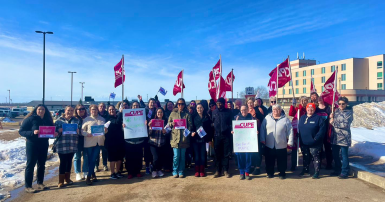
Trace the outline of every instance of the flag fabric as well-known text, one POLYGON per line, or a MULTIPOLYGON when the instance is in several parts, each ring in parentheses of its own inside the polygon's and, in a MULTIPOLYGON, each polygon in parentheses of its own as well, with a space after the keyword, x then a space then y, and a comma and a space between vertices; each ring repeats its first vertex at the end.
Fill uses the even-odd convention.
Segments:
POLYGON ((336 72, 337 72, 336 70, 326 82, 324 85, 324 90, 320 96, 323 98, 324 102, 330 105, 332 105, 333 101, 333 91, 335 91, 335 104, 338 108, 338 103, 337 101, 340 96, 336 88, 336 72))
POLYGON ((217 90, 216 85, 213 73, 213 71, 210 71, 209 78, 208 87, 209 93, 212 99, 216 102, 217 98, 216 100, 216 96, 217 90))
POLYGON ((124 64, 124 59, 123 57, 117 65, 116 64, 114 68, 115 74, 115 88, 122 84, 122 73, 123 75, 123 83, 125 80, 125 72, 123 72, 124 64))
POLYGON ((271 77, 268 84, 269 92, 269 97, 273 97, 276 96, 278 88, 277 87, 277 71, 274 71, 272 75, 269 74, 271 77))
POLYGON ((212 70, 215 77, 215 80, 219 79, 219 78, 221 74, 221 70, 220 66, 221 60, 219 59, 215 66, 214 66, 212 70))
POLYGON ((111 99, 115 99, 116 94, 112 93, 110 93, 110 97, 111 99))
POLYGON ((232 83, 234 82, 235 78, 235 77, 232 71, 227 75, 227 76, 225 80, 225 90, 228 91, 232 91, 232 83))
POLYGON ((311 93, 315 92, 316 94, 317 91, 315 87, 312 79, 311 80, 311 93))
MULTIPOLYGON (((278 65, 278 82, 278 88, 280 88, 282 87, 291 80, 290 72, 290 68, 289 64, 290 64, 289 58, 288 57, 285 61, 278 65)), ((277 76, 275 73, 277 70, 277 68, 274 68, 269 74, 270 77, 272 77, 274 73, 276 78, 277 76)))
POLYGON ((162 87, 160 87, 159 91, 164 97, 167 93, 167 91, 162 87))
POLYGON ((173 92, 174 97, 177 93, 181 93, 182 91, 181 84, 183 83, 183 88, 184 90, 185 86, 183 82, 183 70, 178 74, 178 75, 177 79, 174 85, 173 92))
POLYGON ((255 99, 260 98, 260 96, 259 89, 256 94, 255 99))
POLYGON ((221 97, 226 99, 226 83, 224 79, 222 78, 224 77, 220 77, 220 84, 218 88, 219 88, 218 91, 219 91, 218 94, 218 98, 222 98, 221 97))

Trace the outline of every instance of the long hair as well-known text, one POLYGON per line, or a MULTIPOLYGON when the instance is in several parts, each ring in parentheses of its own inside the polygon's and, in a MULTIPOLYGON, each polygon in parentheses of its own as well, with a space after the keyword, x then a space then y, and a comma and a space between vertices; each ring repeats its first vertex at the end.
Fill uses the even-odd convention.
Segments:
POLYGON ((78 118, 79 120, 84 118, 87 117, 87 110, 83 110, 85 111, 84 117, 82 117, 78 114, 77 110, 81 108, 85 108, 85 106, 81 104, 77 104, 75 107, 74 112, 74 117, 78 118))
POLYGON ((157 111, 160 110, 163 112, 162 120, 166 121, 164 122, 167 123, 167 121, 165 111, 164 109, 160 107, 161 108, 156 109, 155 118, 155 119, 159 118, 157 115, 157 111))
POLYGON ((186 103, 184 98, 179 98, 176 103, 176 107, 177 106, 179 101, 183 101, 184 105, 183 111, 187 111, 187 114, 189 112, 187 108, 186 103))
MULTIPOLYGON (((64 113, 62 113, 61 117, 63 117, 64 119, 65 115, 65 111, 69 108, 74 108, 72 106, 68 105, 67 105, 64 110, 64 113)), ((74 111, 75 111, 75 110, 74 109, 74 111)))
MULTIPOLYGON (((202 103, 198 103, 197 106, 198 108, 199 105, 202 106, 203 110, 203 116, 209 115, 208 114, 208 109, 206 109, 202 103)), ((207 105, 207 100, 206 103, 207 105)), ((198 113, 198 112, 197 111, 197 113, 198 113)))
POLYGON ((48 122, 53 124, 51 125, 55 124, 53 123, 53 119, 52 116, 50 112, 46 106, 42 104, 38 104, 24 119, 27 119, 28 117, 36 115, 37 117, 37 109, 40 107, 44 107, 45 111, 43 119, 47 121, 50 121, 48 122))
POLYGON ((173 110, 170 111, 170 109, 169 111, 167 107, 168 103, 172 103, 173 107, 174 108, 175 108, 175 104, 171 101, 169 101, 165 104, 164 111, 166 112, 170 112, 173 110))

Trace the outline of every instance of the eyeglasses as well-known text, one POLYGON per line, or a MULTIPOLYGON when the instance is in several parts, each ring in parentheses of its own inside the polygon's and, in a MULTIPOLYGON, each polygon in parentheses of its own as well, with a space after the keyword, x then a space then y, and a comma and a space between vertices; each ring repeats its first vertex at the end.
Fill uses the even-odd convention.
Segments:
POLYGON ((276 103, 276 101, 271 101, 271 103, 276 103))
POLYGON ((85 108, 80 108, 77 110, 81 111, 85 110, 85 108))
POLYGON ((346 103, 337 103, 340 105, 346 105, 346 103))
POLYGON ((184 103, 176 103, 180 106, 184 106, 186 104, 184 103))

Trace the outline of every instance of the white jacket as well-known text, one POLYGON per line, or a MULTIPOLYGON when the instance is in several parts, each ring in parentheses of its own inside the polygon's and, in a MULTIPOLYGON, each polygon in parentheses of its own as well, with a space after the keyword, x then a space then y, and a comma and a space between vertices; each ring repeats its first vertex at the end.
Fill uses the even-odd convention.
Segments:
POLYGON ((260 133, 261 141, 265 141, 265 145, 269 148, 282 149, 287 148, 287 144, 292 145, 293 145, 293 135, 291 122, 285 115, 281 115, 281 116, 277 121, 273 118, 272 114, 268 114, 263 121, 261 125, 260 133))
POLYGON ((88 137, 88 133, 91 133, 91 126, 102 125, 106 124, 105 123, 105 119, 102 117, 98 115, 97 117, 88 116, 83 120, 82 131, 82 135, 85 136, 84 141, 84 147, 87 148, 96 146, 97 144, 100 146, 104 146, 105 136, 103 136, 105 135, 88 137))

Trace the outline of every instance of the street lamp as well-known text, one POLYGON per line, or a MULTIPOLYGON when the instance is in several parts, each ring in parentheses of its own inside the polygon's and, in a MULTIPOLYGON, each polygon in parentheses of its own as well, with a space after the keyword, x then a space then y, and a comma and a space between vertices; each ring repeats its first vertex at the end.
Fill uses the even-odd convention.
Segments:
POLYGON ((11 105, 10 102, 11 101, 10 94, 10 90, 6 90, 9 91, 9 107, 11 105))
POLYGON ((43 96, 42 103, 44 106, 45 96, 45 35, 48 34, 53 34, 53 32, 46 32, 40 31, 36 31, 34 32, 43 34, 44 38, 43 36, 43 96))
POLYGON ((71 74, 71 105, 72 107, 72 103, 73 89, 73 74, 77 72, 73 72, 69 71, 67 72, 71 74))
POLYGON ((81 99, 83 102, 83 91, 85 82, 78 82, 82 85, 81 92, 81 99))

